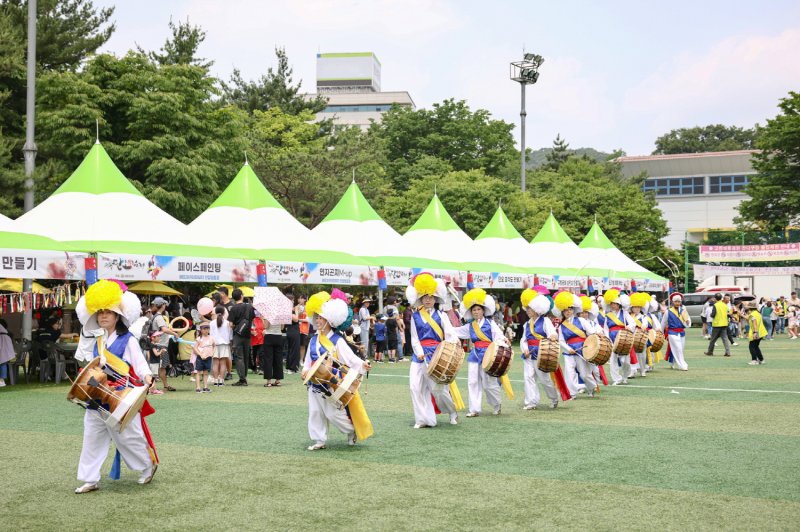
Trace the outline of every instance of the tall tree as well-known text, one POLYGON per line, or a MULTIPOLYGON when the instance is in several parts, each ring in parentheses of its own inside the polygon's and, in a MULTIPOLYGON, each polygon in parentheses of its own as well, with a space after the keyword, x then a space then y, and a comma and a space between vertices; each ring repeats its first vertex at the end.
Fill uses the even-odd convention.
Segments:
POLYGON ((198 49, 206 37, 206 33, 201 27, 192 25, 187 17, 186 22, 180 22, 176 25, 171 18, 168 24, 171 32, 171 37, 167 39, 159 52, 145 52, 141 47, 137 47, 140 53, 146 53, 151 60, 160 65, 192 65, 207 69, 214 63, 196 56, 198 49))
POLYGON ((656 148, 653 155, 662 154, 696 153, 705 152, 755 149, 755 142, 759 134, 758 124, 751 129, 745 129, 734 126, 725 126, 721 124, 699 127, 683 128, 673 130, 657 138, 655 142, 656 148))
POLYGON ((556 171, 558 170, 562 163, 568 159, 570 155, 569 145, 566 140, 561 138, 559 133, 554 140, 552 150, 546 154, 545 161, 545 168, 556 171))
POLYGON ((742 222, 746 225, 752 225, 769 232, 781 231, 788 226, 800 224, 800 92, 790 92, 788 97, 781 99, 779 106, 781 113, 773 119, 767 121, 767 125, 762 130, 756 145, 761 151, 753 155, 752 162, 757 174, 751 177, 749 184, 744 189, 751 199, 743 201, 739 207, 742 222))
POLYGON ((269 67, 266 75, 262 75, 257 81, 249 81, 245 80, 238 69, 234 69, 229 84, 222 83, 223 98, 226 103, 234 105, 252 114, 255 110, 264 111, 276 107, 286 113, 297 115, 304 111, 315 113, 322 111, 327 104, 327 99, 318 95, 313 98, 307 98, 299 93, 303 81, 293 82, 293 70, 289 64, 288 57, 284 48, 276 47, 275 52, 278 62, 277 69, 269 67))

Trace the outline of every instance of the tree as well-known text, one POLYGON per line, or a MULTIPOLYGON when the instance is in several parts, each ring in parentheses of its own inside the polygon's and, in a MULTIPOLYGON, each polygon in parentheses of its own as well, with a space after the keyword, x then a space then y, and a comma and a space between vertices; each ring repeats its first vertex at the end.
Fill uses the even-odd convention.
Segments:
POLYGON ((752 225, 769 232, 781 231, 788 226, 800 224, 800 93, 790 92, 788 97, 781 99, 779 106, 781 113, 773 119, 767 121, 767 125, 762 129, 756 145, 761 151, 753 155, 752 162, 757 174, 752 176, 744 191, 751 198, 742 202, 739 207, 742 222, 746 225, 752 225))
POLYGON ((557 171, 562 163, 565 162, 570 155, 569 145, 566 140, 561 138, 559 133, 553 143, 553 147, 551 151, 546 154, 544 166, 549 169, 557 171))
POLYGON ((297 115, 304 111, 309 111, 317 113, 323 110, 327 104, 327 99, 318 95, 314 98, 308 99, 298 93, 302 85, 302 80, 295 85, 293 81, 293 69, 290 67, 285 49, 277 47, 275 53, 278 60, 277 70, 269 67, 266 75, 262 75, 257 81, 247 81, 243 79, 239 70, 234 68, 229 84, 222 83, 223 98, 226 103, 234 105, 252 114, 256 110, 265 111, 276 106, 286 113, 297 115))
POLYGON ((206 37, 206 33, 201 27, 192 25, 187 18, 186 22, 179 22, 176 26, 171 18, 168 24, 172 34, 162 47, 160 53, 154 52, 145 52, 142 48, 137 46, 138 51, 145 54, 155 63, 161 65, 192 65, 207 69, 214 63, 197 57, 197 50, 206 37))
POLYGON ((756 140, 759 134, 758 124, 751 129, 745 129, 734 126, 725 126, 720 124, 701 127, 684 128, 673 130, 655 140, 656 149, 652 154, 670 154, 741 150, 754 149, 756 140))
POLYGON ((413 110, 408 107, 394 106, 384 114, 380 123, 374 123, 370 128, 370 134, 382 139, 387 147, 387 154, 392 170, 390 177, 394 182, 398 182, 397 176, 406 165, 411 166, 425 156, 435 157, 447 163, 455 170, 483 169, 487 175, 498 176, 508 160, 518 157, 511 132, 514 126, 501 120, 493 120, 487 110, 471 111, 465 102, 449 99, 433 105, 432 109, 413 110))

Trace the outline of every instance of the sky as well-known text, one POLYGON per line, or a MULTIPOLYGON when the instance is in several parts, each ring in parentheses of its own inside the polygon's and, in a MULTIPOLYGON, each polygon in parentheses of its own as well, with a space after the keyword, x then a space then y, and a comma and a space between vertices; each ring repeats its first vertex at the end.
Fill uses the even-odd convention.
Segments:
POLYGON ((527 147, 535 149, 550 145, 558 133, 574 148, 589 147, 608 152, 620 148, 630 155, 651 154, 657 137, 676 128, 719 123, 749 128, 777 115, 779 99, 800 88, 800 2, 784 0, 753 1, 674 0, 670 2, 596 1, 300 0, 95 0, 95 6, 115 6, 116 32, 101 50, 121 54, 138 45, 146 49, 159 49, 169 35, 169 17, 201 26, 208 34, 198 54, 213 61, 212 73, 225 80, 236 67, 246 79, 255 79, 276 63, 274 47, 284 47, 304 92, 314 92, 317 52, 375 52, 381 63, 382 91, 407 90, 420 109, 449 98, 464 99, 472 109, 486 109, 496 118, 516 124, 514 135, 519 140, 520 86, 509 79, 509 62, 521 59, 524 50, 544 56, 538 83, 527 88, 527 147))

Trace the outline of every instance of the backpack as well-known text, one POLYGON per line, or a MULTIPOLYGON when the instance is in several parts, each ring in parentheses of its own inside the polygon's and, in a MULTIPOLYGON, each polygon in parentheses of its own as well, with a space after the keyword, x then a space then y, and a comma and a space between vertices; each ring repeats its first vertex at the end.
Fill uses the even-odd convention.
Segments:
POLYGON ((140 346, 145 353, 151 350, 155 345, 150 336, 157 331, 153 330, 155 318, 159 314, 155 314, 149 318, 147 322, 142 329, 140 340, 140 346))

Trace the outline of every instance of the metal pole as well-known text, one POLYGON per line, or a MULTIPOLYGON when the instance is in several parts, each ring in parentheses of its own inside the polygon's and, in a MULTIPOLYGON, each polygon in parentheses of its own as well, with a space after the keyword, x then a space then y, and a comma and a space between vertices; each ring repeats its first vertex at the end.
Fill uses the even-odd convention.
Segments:
POLYGON ((689 272, 689 264, 688 241, 688 231, 685 231, 684 250, 685 250, 684 257, 685 266, 684 273, 684 292, 688 292, 689 290, 688 278, 689 272))
MULTIPOLYGON (((744 247, 745 243, 745 234, 743 231, 741 234, 742 247, 744 247)), ((743 268, 744 266, 744 260, 742 260, 741 265, 743 268)), ((742 250, 743 256, 744 254, 744 250, 742 250)))
POLYGON ((520 139, 521 149, 521 191, 526 192, 526 146, 525 139, 526 117, 526 83, 521 82, 521 110, 520 114, 521 120, 521 135, 520 139))
MULTIPOLYGON (((27 67, 26 121, 26 141, 23 148, 26 174, 24 200, 24 211, 27 212, 34 208, 34 182, 33 177, 37 149, 34 139, 36 52, 36 32, 37 0, 28 0, 27 67)), ((22 336, 29 341, 32 337, 32 305, 28 305, 24 314, 22 322, 22 336)), ((32 280, 26 278, 23 282, 23 292, 32 292, 32 280)))

